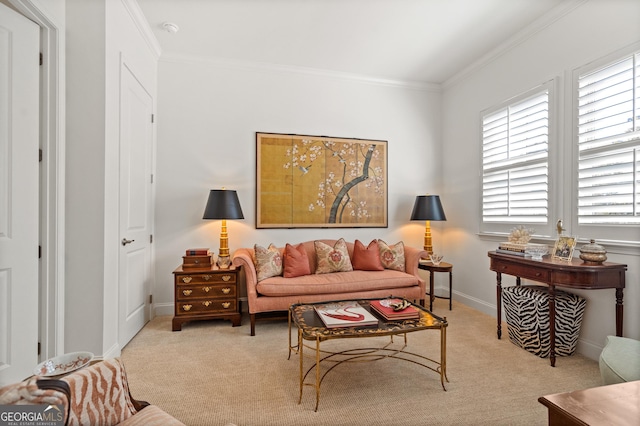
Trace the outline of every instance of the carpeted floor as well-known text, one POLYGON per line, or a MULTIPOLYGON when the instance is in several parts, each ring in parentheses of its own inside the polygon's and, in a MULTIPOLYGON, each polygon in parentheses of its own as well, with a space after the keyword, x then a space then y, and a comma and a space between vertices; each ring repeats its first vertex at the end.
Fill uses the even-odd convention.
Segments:
MULTIPOLYGON (((258 322, 254 338, 249 335, 249 321, 245 315, 242 327, 232 327, 228 321, 208 321, 187 323, 180 332, 171 332, 171 317, 156 317, 127 345, 122 354, 133 396, 157 405, 190 426, 235 424, 239 426, 360 425, 547 425, 547 409, 536 400, 540 396, 601 385, 597 362, 578 355, 557 358, 555 369, 549 365, 549 360, 539 358, 513 345, 508 339, 505 324, 502 339, 497 340, 495 318, 454 302, 453 311, 448 311, 448 301, 436 299, 434 314, 447 317, 449 324, 447 331, 447 392, 443 391, 438 374, 411 363, 388 359, 367 363, 343 364, 331 371, 322 382, 319 409, 314 413, 315 393, 312 387, 304 387, 302 401, 299 405, 299 359, 295 354, 288 360, 287 321, 258 322)), ((428 353, 433 359, 439 357, 439 332, 430 330, 408 334, 409 350, 428 353)), ((337 349, 374 345, 381 337, 327 342, 337 349)))

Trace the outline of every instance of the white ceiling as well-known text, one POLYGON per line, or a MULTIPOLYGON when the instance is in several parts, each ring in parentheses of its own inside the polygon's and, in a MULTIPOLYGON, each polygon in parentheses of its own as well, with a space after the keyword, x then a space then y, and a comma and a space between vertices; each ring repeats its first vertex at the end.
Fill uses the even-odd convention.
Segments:
POLYGON ((556 14, 575 0, 136 0, 160 44, 163 55, 191 56, 242 62, 306 68, 393 80, 423 83, 443 83, 522 31, 536 26, 535 22, 547 14, 556 14), (162 23, 169 21, 178 25, 179 32, 172 34, 162 29, 162 23))

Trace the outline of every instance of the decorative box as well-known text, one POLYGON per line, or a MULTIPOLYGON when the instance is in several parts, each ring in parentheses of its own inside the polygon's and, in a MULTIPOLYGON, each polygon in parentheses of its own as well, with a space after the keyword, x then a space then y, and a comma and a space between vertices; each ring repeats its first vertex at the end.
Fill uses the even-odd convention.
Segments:
POLYGON ((183 266, 182 264, 183 269, 194 268, 210 268, 212 265, 212 255, 195 255, 193 256, 183 256, 183 266))

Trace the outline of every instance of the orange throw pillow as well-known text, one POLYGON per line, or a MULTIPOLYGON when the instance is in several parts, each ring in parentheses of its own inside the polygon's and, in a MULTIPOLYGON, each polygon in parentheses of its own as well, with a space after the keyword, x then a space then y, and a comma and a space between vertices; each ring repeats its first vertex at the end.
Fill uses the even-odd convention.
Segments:
POLYGON ((380 257, 380 252, 377 240, 372 240, 366 248, 364 247, 363 243, 356 239, 354 245, 353 257, 352 261, 353 269, 356 270, 379 271, 384 270, 380 257))
POLYGON ((310 267, 307 254, 303 244, 301 243, 296 246, 293 246, 287 243, 285 247, 284 256, 284 277, 288 278, 306 275, 310 275, 310 267))

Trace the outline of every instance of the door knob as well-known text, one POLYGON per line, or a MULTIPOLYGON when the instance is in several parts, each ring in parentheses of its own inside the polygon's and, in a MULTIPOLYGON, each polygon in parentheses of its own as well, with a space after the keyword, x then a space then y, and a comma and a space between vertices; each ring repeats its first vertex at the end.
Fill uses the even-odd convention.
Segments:
POLYGON ((135 241, 136 240, 129 240, 125 238, 123 238, 121 242, 122 245, 125 246, 128 244, 129 244, 135 241))

